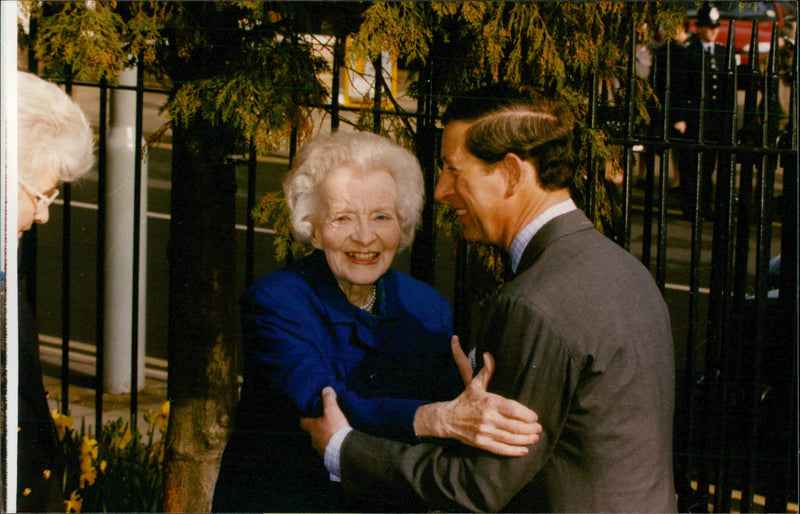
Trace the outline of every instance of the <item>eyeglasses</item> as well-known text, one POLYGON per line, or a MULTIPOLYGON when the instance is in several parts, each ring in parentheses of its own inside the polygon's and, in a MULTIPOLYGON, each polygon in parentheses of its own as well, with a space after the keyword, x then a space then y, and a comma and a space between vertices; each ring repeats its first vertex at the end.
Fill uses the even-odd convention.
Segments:
POLYGON ((34 188, 24 181, 20 179, 18 183, 30 193, 43 202, 44 202, 44 206, 49 207, 52 203, 59 195, 59 190, 55 189, 47 195, 40 192, 34 188))

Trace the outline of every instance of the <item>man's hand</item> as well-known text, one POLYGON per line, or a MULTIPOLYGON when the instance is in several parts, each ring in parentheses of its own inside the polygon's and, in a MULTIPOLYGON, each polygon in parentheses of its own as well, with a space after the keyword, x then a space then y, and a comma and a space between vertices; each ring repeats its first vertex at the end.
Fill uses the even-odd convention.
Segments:
POLYGON ((451 349, 454 359, 465 387, 468 387, 473 378, 473 369, 468 357, 464 352, 461 346, 457 335, 453 335, 451 339, 451 349))
POLYGON ((527 447, 537 442, 542 429, 535 412, 518 402, 486 391, 494 369, 494 359, 489 353, 485 353, 483 368, 468 385, 464 392, 452 401, 435 403, 424 405, 417 410, 414 421, 414 430, 419 437, 434 437, 456 439, 464 443, 504 456, 522 456, 528 453, 527 447))
POLYGON ((323 412, 323 416, 319 418, 301 418, 300 423, 301 430, 308 431, 311 436, 313 445, 318 454, 323 457, 329 441, 334 434, 341 428, 349 424, 347 419, 339 407, 336 398, 336 394, 333 388, 329 387, 325 387, 322 392, 323 412))

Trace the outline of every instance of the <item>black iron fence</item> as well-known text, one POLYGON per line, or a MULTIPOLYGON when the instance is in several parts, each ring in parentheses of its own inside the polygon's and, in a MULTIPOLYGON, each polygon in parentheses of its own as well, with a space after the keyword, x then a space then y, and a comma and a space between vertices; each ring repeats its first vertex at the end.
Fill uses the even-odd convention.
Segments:
MULTIPOLYGON (((619 214, 606 233, 648 265, 664 295, 681 294, 683 299, 669 302, 673 317, 678 368, 675 444, 676 483, 682 511, 752 511, 758 494, 769 512, 785 511, 797 500, 797 215, 797 60, 794 52, 789 66, 779 67, 777 32, 774 27, 770 54, 760 61, 754 43, 747 66, 737 66, 731 49, 715 72, 724 75, 727 104, 713 119, 722 120, 713 142, 700 130, 693 139, 678 138, 669 129, 676 116, 672 105, 677 89, 690 86, 670 79, 674 56, 668 48, 654 68, 666 74, 660 97, 650 97, 648 88, 634 78, 635 49, 632 44, 625 85, 616 94, 616 106, 609 105, 600 76, 587 96, 590 128, 615 126, 610 144, 620 147, 620 181, 609 175, 609 162, 590 162, 584 198, 586 211, 593 217, 600 187, 619 214), (696 181, 682 184, 678 201, 671 198, 671 161, 682 155, 694 163, 696 181), (675 266, 686 270, 686 287, 672 288, 668 275, 675 266), (637 125, 634 109, 640 99, 648 105, 651 122, 637 125), (701 170, 710 158, 718 160, 713 183, 701 170), (684 248, 671 240, 676 233, 687 234, 684 248), (770 266, 776 246, 779 250, 779 271, 770 266), (788 87, 789 104, 781 104, 779 92, 788 87)), ((427 198, 433 199, 438 135, 434 61, 420 72, 416 110, 404 113, 381 78, 381 60, 376 61, 372 112, 373 130, 379 131, 387 118, 398 119, 415 134, 415 148, 425 174, 427 198)), ((99 88, 97 214, 96 336, 95 427, 102 426, 103 403, 104 313, 105 180, 108 84, 83 84, 99 88)), ((71 188, 64 185, 62 227, 62 321, 61 410, 69 411, 70 349, 71 188)), ((410 260, 410 273, 424 280, 434 282, 436 229, 432 202, 428 202, 410 260)), ((469 307, 463 300, 471 276, 474 248, 462 243, 455 257, 454 312, 460 333, 469 330, 469 307)), ((330 127, 334 131, 350 108, 339 104, 339 68, 344 65, 343 41, 334 39, 331 104, 317 107, 330 115, 330 127)), ((135 429, 137 402, 137 312, 131 312, 132 368, 131 419, 135 429)), ((248 216, 244 272, 246 284, 253 280, 255 226, 248 216)), ((255 204, 256 155, 253 151, 240 164, 248 169, 248 213, 255 204)), ((137 99, 136 142, 142 137, 143 93, 164 91, 145 87, 140 73, 135 89, 137 99)), ((703 94, 697 107, 701 120, 709 121, 710 99, 703 94)), ((35 254, 35 236, 25 238, 24 251, 35 254)), ((698 76, 701 86, 712 79, 705 72, 698 76)), ((140 166, 136 166, 136 182, 143 180, 140 166)), ((138 263, 131 272, 137 284, 138 263)))

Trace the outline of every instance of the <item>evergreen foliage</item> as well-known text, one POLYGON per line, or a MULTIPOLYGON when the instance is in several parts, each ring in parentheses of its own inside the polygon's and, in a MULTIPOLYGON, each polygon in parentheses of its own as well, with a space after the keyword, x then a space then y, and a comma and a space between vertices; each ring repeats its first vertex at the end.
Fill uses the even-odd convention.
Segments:
MULTIPOLYGON (((325 33, 352 37, 346 60, 374 57, 387 50, 409 70, 421 70, 430 60, 435 64, 437 101, 442 105, 458 92, 501 79, 529 83, 570 104, 576 115, 580 169, 576 170, 573 193, 580 204, 588 164, 617 160, 620 152, 607 144, 615 126, 611 123, 594 130, 588 124, 588 102, 593 86, 593 72, 599 73, 602 84, 613 85, 603 102, 616 103, 619 94, 631 90, 626 71, 634 33, 640 43, 648 39, 647 27, 663 26, 670 32, 679 23, 687 4, 674 2, 236 2, 98 2, 23 2, 36 29, 28 36, 20 29, 20 46, 32 49, 50 78, 86 81, 104 78, 113 84, 121 70, 136 59, 150 77, 171 90, 165 108, 173 127, 200 127, 175 133, 194 134, 194 140, 180 141, 187 155, 204 155, 190 150, 193 144, 228 152, 233 145, 243 153, 251 139, 260 153, 286 147, 293 128, 300 142, 311 133, 310 110, 328 97, 320 77, 329 67, 316 51, 312 34, 325 33), (199 140, 208 127, 216 131, 225 144, 199 140)), ((281 256, 293 249, 284 204, 279 195, 267 197, 254 215, 274 224, 281 256)), ((198 319, 192 331, 213 330, 201 323, 208 312, 227 312, 228 306, 213 303, 209 298, 171 289, 170 295, 180 296, 183 308, 198 319)), ((202 216, 207 206, 196 200, 224 194, 204 180, 203 191, 189 195, 173 189, 173 214, 202 216)), ((169 245, 197 250, 191 230, 173 231, 169 245)), ((383 131, 411 146, 414 127, 400 123, 383 131)), ((217 346, 200 343, 193 355, 216 355, 220 346, 229 344, 226 334, 215 336, 217 346)), ((198 276, 217 276, 211 265, 198 256, 190 271, 198 276)), ((483 256, 495 280, 501 280, 500 257, 491 251, 483 256)), ((598 219, 612 218, 602 187, 598 188, 598 219)), ((188 422, 181 414, 182 405, 175 405, 174 428, 188 422)), ((167 499, 172 508, 202 511, 206 506, 194 507, 167 499)), ((206 384, 205 380, 191 376, 173 377, 169 380, 206 384)), ((214 162, 208 171, 220 175, 232 172, 214 162)), ((369 115, 367 104, 357 125, 367 128, 369 115)), ((187 182, 176 175, 191 176, 186 169, 175 169, 174 183, 187 182)), ((187 477, 185 483, 213 480, 215 476, 187 477)), ((639 116, 646 117, 642 95, 637 96, 639 116)), ((233 237, 225 241, 227 255, 234 255, 233 237)), ((221 421, 216 439, 224 440, 226 421, 221 421)), ((646 93, 650 87, 636 77, 638 91, 646 93)), ((199 361, 197 375, 206 374, 205 361, 199 361)), ((234 288, 214 279, 213 287, 234 288)), ((171 383, 171 389, 182 390, 186 384, 171 383)), ((208 405, 227 401, 213 398, 208 405)), ((439 218, 446 221, 448 213, 440 212, 439 218)), ((423 88, 411 87, 411 95, 423 88)))

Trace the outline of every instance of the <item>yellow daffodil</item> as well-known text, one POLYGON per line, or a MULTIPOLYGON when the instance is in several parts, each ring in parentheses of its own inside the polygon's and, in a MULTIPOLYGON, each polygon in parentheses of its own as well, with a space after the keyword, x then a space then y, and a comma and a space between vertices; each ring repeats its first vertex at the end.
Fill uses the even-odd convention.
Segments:
POLYGON ((170 403, 171 402, 167 401, 162 404, 161 410, 152 417, 150 422, 156 425, 162 433, 166 432, 168 424, 170 411, 170 403))
POLYGON ((91 439, 84 435, 82 442, 80 453, 84 456, 91 456, 92 460, 97 459, 98 453, 98 443, 95 439, 91 439))
POLYGON ((64 415, 60 413, 54 409, 51 413, 57 432, 59 440, 63 440, 67 429, 71 429, 74 422, 74 420, 72 417, 64 415))
POLYGON ((66 506, 66 513, 73 512, 80 513, 82 506, 82 498, 79 497, 76 490, 70 494, 70 500, 65 500, 64 502, 66 506))
POLYGON ((122 429, 119 430, 119 436, 117 440, 118 446, 120 450, 124 449, 127 445, 132 439, 132 435, 129 426, 124 431, 124 433, 122 429))
POLYGON ((149 456, 150 459, 152 460, 156 459, 159 464, 163 463, 164 457, 164 447, 163 440, 153 443, 149 456))
POLYGON ((99 467, 101 472, 105 472, 105 470, 107 466, 107 462, 106 460, 102 460, 101 462, 100 460, 99 467))
POLYGON ((80 487, 82 488, 86 487, 86 484, 93 485, 97 477, 97 469, 94 465, 94 459, 89 455, 84 455, 82 459, 81 464, 80 487))

